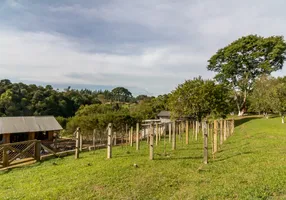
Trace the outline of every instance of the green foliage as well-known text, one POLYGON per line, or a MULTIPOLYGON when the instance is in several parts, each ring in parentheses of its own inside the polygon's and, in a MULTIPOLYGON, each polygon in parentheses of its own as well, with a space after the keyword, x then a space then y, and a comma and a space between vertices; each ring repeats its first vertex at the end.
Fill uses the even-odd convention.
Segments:
POLYGON ((112 122, 114 130, 119 131, 125 131, 126 125, 130 126, 134 126, 138 120, 130 115, 129 110, 126 108, 117 104, 112 105, 110 104, 94 104, 92 105, 81 106, 79 110, 76 113, 75 117, 70 119, 67 125, 67 130, 69 133, 73 133, 77 127, 80 127, 83 133, 90 133, 95 129, 104 134, 108 124, 112 122))
POLYGON ((168 103, 169 95, 159 95, 157 98, 153 97, 149 97, 144 99, 144 100, 139 101, 139 103, 132 106, 130 108, 131 115, 138 119, 142 120, 147 119, 156 119, 159 112, 163 110, 168 110, 168 103))
POLYGON ((188 80, 184 83, 180 85, 172 92, 169 100, 169 104, 173 119, 174 118, 178 118, 186 116, 193 117, 197 118, 200 121, 209 115, 213 115, 217 117, 225 117, 229 110, 229 89, 221 84, 215 84, 215 82, 210 80, 204 80, 200 77, 192 80, 188 80))
POLYGON ((276 80, 276 84, 275 87, 272 88, 273 94, 272 100, 273 98, 272 107, 273 111, 280 113, 282 115, 284 115, 286 111, 286 81, 285 77, 283 78, 279 78, 276 80))
POLYGON ((63 128, 64 129, 66 129, 66 126, 69 120, 69 119, 59 116, 57 117, 56 118, 56 119, 58 122, 63 128))
POLYGON ((250 97, 251 108, 253 111, 266 113, 273 112, 283 114, 286 112, 286 79, 284 78, 277 78, 277 79, 270 76, 261 76, 260 78, 255 81, 252 93, 250 97))
POLYGON ((123 87, 118 87, 114 88, 111 92, 113 96, 113 98, 115 101, 122 102, 129 102, 131 101, 133 97, 132 98, 132 93, 127 89, 123 87))
POLYGON ((106 90, 104 91, 99 90, 97 91, 93 91, 85 89, 81 90, 74 90, 69 87, 61 91, 53 89, 52 86, 48 85, 44 87, 40 86, 32 85, 28 85, 21 83, 11 83, 11 81, 5 79, 0 81, 0 116, 17 116, 40 115, 48 115, 61 116, 65 118, 74 116, 76 112, 81 106, 95 104, 106 104, 112 102, 113 98, 119 99, 122 104, 128 102, 133 101, 132 95, 127 89, 120 87, 115 89, 111 92, 106 90))
POLYGON ((274 98, 273 94, 274 90, 273 90, 276 85, 277 81, 273 78, 269 76, 263 75, 258 79, 254 82, 253 89, 253 90, 249 98, 250 102, 250 110, 261 113, 261 112, 266 113, 272 112, 273 108, 274 98))
POLYGON ((235 93, 235 98, 238 110, 245 109, 247 97, 252 88, 255 78, 263 74, 269 74, 274 71, 282 69, 285 58, 286 44, 282 36, 273 36, 266 38, 255 35, 250 35, 238 39, 227 46, 217 51, 217 53, 211 57, 207 68, 212 71, 217 72, 215 79, 220 82, 230 85, 235 93))

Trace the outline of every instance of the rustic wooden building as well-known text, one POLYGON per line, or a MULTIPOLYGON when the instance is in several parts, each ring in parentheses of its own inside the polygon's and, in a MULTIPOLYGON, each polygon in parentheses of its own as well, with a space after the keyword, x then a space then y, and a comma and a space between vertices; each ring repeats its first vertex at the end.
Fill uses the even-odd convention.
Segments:
POLYGON ((54 134, 59 132, 62 128, 61 126, 53 116, 30 116, 28 117, 0 117, 0 144, 6 143, 10 143, 36 139, 41 140, 53 140, 54 134))
POLYGON ((166 123, 171 122, 171 115, 170 111, 161 111, 157 116, 161 121, 162 123, 166 123))

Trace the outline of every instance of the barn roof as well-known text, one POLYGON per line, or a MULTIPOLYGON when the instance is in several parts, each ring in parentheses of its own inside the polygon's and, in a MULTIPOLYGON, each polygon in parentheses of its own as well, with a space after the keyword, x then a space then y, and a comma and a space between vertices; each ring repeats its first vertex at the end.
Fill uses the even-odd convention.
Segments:
POLYGON ((11 133, 35 132, 50 131, 56 131, 64 129, 61 126, 53 116, 30 116, 28 117, 0 117, 0 134, 11 133))
POLYGON ((161 117, 170 117, 171 116, 170 111, 162 111, 156 116, 161 117))

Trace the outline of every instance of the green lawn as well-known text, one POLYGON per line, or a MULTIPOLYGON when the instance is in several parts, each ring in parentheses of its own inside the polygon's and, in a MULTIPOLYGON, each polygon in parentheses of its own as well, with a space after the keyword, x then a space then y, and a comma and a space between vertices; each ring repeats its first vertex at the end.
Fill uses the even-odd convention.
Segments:
POLYGON ((163 141, 155 150, 155 161, 149 161, 147 145, 143 143, 139 152, 135 152, 135 147, 119 147, 113 148, 113 156, 112 160, 106 160, 106 149, 82 153, 79 160, 74 160, 73 156, 49 160, 26 167, 19 168, 4 172, 0 172, 0 199, 286 199, 286 124, 281 124, 280 118, 268 119, 255 119, 249 118, 236 121, 235 134, 225 142, 216 156, 215 160, 210 159, 210 164, 202 165, 202 138, 197 142, 193 141, 187 146, 178 140, 177 151, 171 151, 171 146, 167 141, 167 156, 163 155, 163 141), (135 162, 139 167, 133 167, 135 162))

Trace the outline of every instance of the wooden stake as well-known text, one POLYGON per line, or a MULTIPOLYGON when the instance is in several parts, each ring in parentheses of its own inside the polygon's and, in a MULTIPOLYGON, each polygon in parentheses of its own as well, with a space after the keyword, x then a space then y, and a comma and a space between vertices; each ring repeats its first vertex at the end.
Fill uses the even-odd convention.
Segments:
POLYGON ((139 123, 137 123, 136 126, 136 150, 139 150, 140 146, 139 135, 139 123))
POLYGON ((192 128, 193 130, 192 141, 194 139, 195 135, 195 122, 194 120, 192 124, 193 124, 192 128))
POLYGON ((150 144, 150 126, 149 126, 146 131, 148 132, 146 132, 147 136, 147 144, 150 144))
POLYGON ((166 156, 166 124, 164 123, 163 131, 164 141, 164 156, 166 156))
POLYGON ((3 167, 8 167, 9 165, 9 158, 7 146, 4 146, 2 152, 3 150, 2 154, 3 156, 2 161, 3 159, 3 167))
POLYGON ((173 124, 169 123, 169 130, 168 128, 169 132, 169 143, 171 143, 172 137, 172 125, 173 124))
MULTIPOLYGON (((126 123, 125 130, 126 139, 127 140, 128 132, 128 125, 126 123)), ((126 141, 126 144, 128 144, 128 142, 126 141)))
POLYGON ((113 135, 114 135, 113 142, 114 140, 114 146, 118 145, 117 144, 117 133, 115 131, 113 135))
POLYGON ((156 146, 158 146, 158 134, 159 136, 158 124, 156 122, 156 146))
POLYGON ((107 146, 107 159, 113 158, 112 157, 112 125, 110 122, 108 125, 108 139, 107 143, 108 141, 107 146))
POLYGON ((214 120, 214 153, 216 153, 218 149, 218 141, 217 143, 218 139, 218 124, 217 120, 214 120))
POLYGON ((172 146, 172 150, 175 150, 176 148, 176 122, 173 122, 173 135, 172 146))
POLYGON ((79 157, 79 152, 80 140, 79 136, 80 138, 80 128, 78 127, 76 131, 76 142, 75 155, 75 159, 78 159, 79 157))
POLYGON ((133 147, 133 127, 131 127, 130 134, 130 146, 133 147))
POLYGON ((224 141, 226 141, 227 137, 227 123, 226 122, 228 121, 224 120, 224 141))
POLYGON ((198 128, 199 125, 197 120, 196 122, 196 127, 195 138, 196 142, 198 139, 198 134, 199 126, 198 128))
POLYGON ((223 143, 223 120, 220 120, 220 145, 224 144, 223 143))
POLYGON ((79 150, 82 151, 83 139, 83 138, 81 131, 79 136, 80 138, 80 145, 79 150))
POLYGON ((159 141, 161 141, 162 127, 160 124, 159 129, 159 134, 158 132, 159 136, 159 141))
POLYGON ((204 122, 202 124, 202 129, 204 137, 204 164, 207 164, 208 162, 208 139, 207 128, 207 124, 208 123, 204 122))
POLYGON ((181 122, 179 122, 178 127, 179 136, 179 140, 181 140, 181 122))
POLYGON ((235 133, 234 132, 234 124, 235 126, 234 122, 235 122, 233 118, 232 120, 232 127, 231 134, 235 133))
POLYGON ((189 123, 190 122, 186 121, 186 127, 185 125, 186 129, 186 144, 189 144, 189 123))
POLYGON ((96 135, 96 130, 94 128, 93 133, 93 146, 95 149, 95 145, 96 135))
POLYGON ((214 150, 213 135, 211 125, 212 125, 210 121, 208 124, 208 138, 210 135, 211 145, 211 150, 213 151, 211 151, 213 154, 214 150))
POLYGON ((151 129, 150 133, 151 131, 150 138, 150 148, 149 151, 150 149, 149 156, 150 160, 153 160, 154 158, 154 131, 153 122, 151 125, 151 129))

